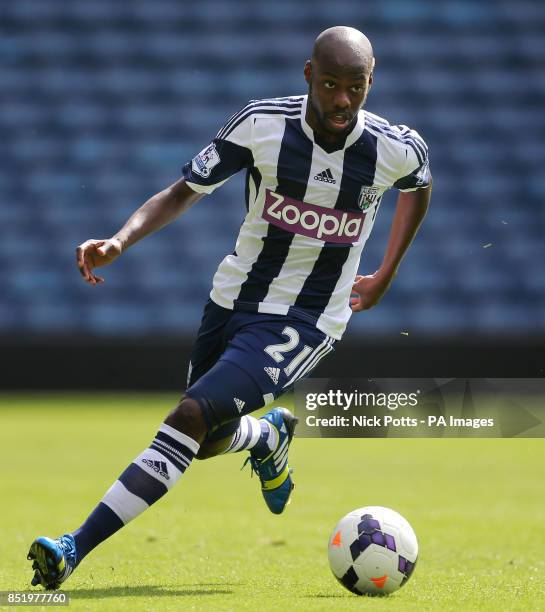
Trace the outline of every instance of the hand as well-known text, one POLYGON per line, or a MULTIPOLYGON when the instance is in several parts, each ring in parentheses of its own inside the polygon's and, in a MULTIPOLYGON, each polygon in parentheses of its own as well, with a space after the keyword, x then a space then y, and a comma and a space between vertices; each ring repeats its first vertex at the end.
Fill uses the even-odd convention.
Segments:
POLYGON ((89 284, 94 285, 105 282, 103 278, 95 275, 93 271, 94 268, 107 265, 113 262, 122 253, 122 245, 120 239, 96 240, 92 239, 84 242, 76 249, 78 267, 83 277, 89 284))
POLYGON ((390 285, 393 279, 393 275, 388 275, 378 271, 373 274, 365 276, 357 275, 352 288, 352 293, 356 295, 350 298, 350 306, 353 312, 358 312, 370 309, 378 303, 386 292, 390 285))

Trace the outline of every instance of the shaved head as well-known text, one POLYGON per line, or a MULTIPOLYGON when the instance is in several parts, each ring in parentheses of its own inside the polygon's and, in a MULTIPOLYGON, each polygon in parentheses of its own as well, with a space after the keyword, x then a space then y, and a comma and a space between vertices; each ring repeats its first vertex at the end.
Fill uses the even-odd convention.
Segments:
POLYGON ((305 78, 309 88, 306 121, 318 135, 331 143, 342 143, 358 121, 358 113, 364 104, 373 80, 374 59, 372 46, 368 38, 361 32, 355 28, 343 26, 335 26, 321 32, 314 43, 312 58, 306 62, 304 72, 305 78))
POLYGON ((372 45, 367 37, 357 29, 345 26, 335 26, 322 31, 315 41, 312 54, 312 63, 317 62, 331 64, 345 70, 350 69, 359 70, 368 77, 372 73, 374 62, 372 45))

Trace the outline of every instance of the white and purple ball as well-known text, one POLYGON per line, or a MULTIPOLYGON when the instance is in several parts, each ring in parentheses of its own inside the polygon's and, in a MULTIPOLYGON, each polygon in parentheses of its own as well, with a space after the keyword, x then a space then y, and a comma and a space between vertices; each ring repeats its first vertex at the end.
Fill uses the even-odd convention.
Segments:
POLYGON ((398 513, 388 508, 377 506, 367 506, 352 511, 340 520, 333 531, 328 543, 328 554, 331 570, 340 583, 353 593, 360 595, 382 595, 394 592, 406 583, 412 574, 418 557, 418 545, 415 533, 406 519, 398 513))

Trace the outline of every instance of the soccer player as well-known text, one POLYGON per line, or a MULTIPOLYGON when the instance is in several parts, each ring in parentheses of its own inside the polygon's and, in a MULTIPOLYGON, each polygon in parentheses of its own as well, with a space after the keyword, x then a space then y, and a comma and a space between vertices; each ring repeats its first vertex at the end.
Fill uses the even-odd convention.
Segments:
POLYGON ((223 453, 248 450, 251 467, 259 476, 263 498, 271 511, 278 514, 284 511, 293 487, 287 456, 297 419, 285 408, 274 408, 258 420, 249 414, 275 400, 298 380, 308 375, 341 338, 351 314, 373 307, 385 293, 426 212, 432 188, 426 146, 420 135, 407 127, 391 125, 384 119, 361 109, 373 80, 374 58, 370 41, 356 29, 338 26, 323 31, 316 40, 311 58, 304 67, 308 95, 252 101, 229 119, 209 145, 183 167, 183 178, 148 200, 111 239, 85 241, 77 250, 77 263, 85 281, 93 285, 104 282, 94 269, 111 263, 137 241, 168 224, 242 168, 246 169, 246 214, 233 252, 225 257, 218 268, 190 361, 186 393, 161 425, 149 447, 139 454, 108 490, 81 527, 56 539, 37 537, 27 557, 34 562, 32 584, 57 589, 91 550, 157 501, 175 485, 195 458, 202 459, 223 453), (379 270, 368 276, 357 276, 360 255, 371 230, 384 192, 394 186, 400 193, 384 258, 379 270))

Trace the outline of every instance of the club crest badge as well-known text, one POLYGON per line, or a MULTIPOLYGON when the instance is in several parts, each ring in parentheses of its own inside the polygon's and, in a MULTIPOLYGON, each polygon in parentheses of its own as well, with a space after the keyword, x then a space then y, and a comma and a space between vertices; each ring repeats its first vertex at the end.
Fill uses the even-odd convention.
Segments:
POLYGON ((367 210, 370 207, 376 203, 378 196, 378 187, 370 186, 362 186, 358 199, 358 207, 363 211, 367 210))
POLYGON ((210 176, 212 169, 221 161, 214 142, 200 152, 192 161, 192 171, 204 178, 208 178, 210 176))

